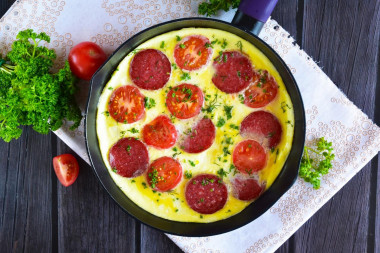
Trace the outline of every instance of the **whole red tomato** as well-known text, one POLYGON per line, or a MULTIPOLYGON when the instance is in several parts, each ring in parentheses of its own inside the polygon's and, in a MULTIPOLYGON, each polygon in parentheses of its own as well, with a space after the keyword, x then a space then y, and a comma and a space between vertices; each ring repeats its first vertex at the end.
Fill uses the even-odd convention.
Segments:
POLYGON ((103 50, 96 44, 92 42, 82 42, 73 47, 69 54, 68 59, 71 71, 79 78, 85 80, 91 80, 92 76, 96 71, 105 61, 107 57, 103 50))

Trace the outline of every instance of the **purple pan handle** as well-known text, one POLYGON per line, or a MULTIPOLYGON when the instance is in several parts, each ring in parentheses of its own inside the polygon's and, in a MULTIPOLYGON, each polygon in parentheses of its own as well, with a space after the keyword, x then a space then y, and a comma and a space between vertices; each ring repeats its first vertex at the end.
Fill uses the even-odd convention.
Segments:
POLYGON ((235 15, 233 21, 232 19, 232 24, 236 25, 257 35, 258 35, 267 19, 268 19, 277 3, 278 0, 242 0, 235 15))

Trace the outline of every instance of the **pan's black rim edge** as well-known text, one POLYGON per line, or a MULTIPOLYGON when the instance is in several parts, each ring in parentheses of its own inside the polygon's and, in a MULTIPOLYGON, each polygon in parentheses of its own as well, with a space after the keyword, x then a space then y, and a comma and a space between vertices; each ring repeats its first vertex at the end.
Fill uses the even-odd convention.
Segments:
MULTIPOLYGON (((186 18, 173 20, 155 25, 136 34, 126 41, 116 49, 94 75, 91 81, 85 114, 84 128, 86 145, 86 149, 94 172, 103 187, 120 208, 125 212, 138 221, 148 226, 169 234, 192 237, 197 236, 208 236, 226 233, 244 226, 258 218, 271 208, 291 187, 297 179, 300 162, 304 147, 306 129, 305 114, 303 103, 299 88, 290 70, 282 59, 270 46, 257 36, 250 33, 239 27, 221 20, 198 17, 193 18, 186 18), (158 27, 162 27, 168 25, 186 21, 198 21, 215 22, 229 26, 239 30, 248 36, 253 37, 261 43, 274 55, 276 59, 285 70, 287 75, 291 80, 294 85, 293 90, 295 98, 298 99, 297 103, 299 115, 299 119, 295 119, 295 126, 301 129, 294 129, 292 148, 282 170, 271 187, 254 203, 258 203, 260 199, 268 195, 272 187, 279 179, 281 174, 285 173, 284 169, 287 164, 292 153, 296 153, 297 157, 293 157, 292 166, 296 166, 297 169, 287 178, 280 194, 275 194, 270 200, 266 201, 265 207, 258 211, 256 217, 238 223, 238 226, 231 226, 225 227, 219 231, 215 231, 215 229, 210 232, 205 227, 212 225, 220 224, 242 214, 247 211, 248 207, 240 213, 223 220, 210 223, 203 223, 181 222, 168 220, 154 215, 137 206, 134 202, 130 201, 141 212, 146 212, 148 215, 153 216, 153 221, 158 219, 162 222, 173 224, 177 224, 181 226, 201 226, 206 229, 198 230, 184 233, 167 229, 154 225, 152 221, 147 221, 125 208, 111 192, 111 189, 106 185, 101 176, 96 169, 95 162, 91 154, 91 148, 89 143, 88 128, 88 119, 90 104, 93 98, 93 83, 106 64, 126 45, 133 39, 146 33, 158 27), (296 134, 298 146, 295 146, 296 134)), ((201 27, 194 24, 193 26, 184 26, 181 28, 190 27, 201 27)), ((98 143, 97 135, 96 137, 96 143, 98 143)), ((120 58, 124 58, 128 53, 120 58)), ((292 97, 293 106, 295 104, 292 97)), ((101 89, 103 91, 104 83, 101 89)), ((289 94, 289 87, 287 87, 288 92, 289 94)), ((150 36, 145 41, 151 38, 150 36)), ((132 51, 134 47, 129 50, 132 51)), ((105 168, 103 160, 102 163, 105 168)), ((116 65, 119 64, 120 60, 116 65)), ((108 77, 112 74, 111 72, 108 77)), ((118 188, 120 192, 122 191, 118 188)), ((158 36, 159 34, 154 35, 158 36)))

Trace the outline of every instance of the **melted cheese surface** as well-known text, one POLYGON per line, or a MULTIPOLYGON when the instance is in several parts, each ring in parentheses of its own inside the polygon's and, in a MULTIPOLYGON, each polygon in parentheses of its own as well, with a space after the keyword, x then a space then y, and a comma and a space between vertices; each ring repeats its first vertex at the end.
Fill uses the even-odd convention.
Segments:
POLYGON ((230 181, 234 173, 230 169, 234 147, 243 140, 238 131, 230 125, 239 126, 244 118, 253 111, 262 110, 269 111, 277 117, 283 130, 281 141, 273 151, 267 150, 268 156, 267 165, 258 174, 259 182, 266 182, 266 190, 273 183, 281 170, 290 151, 293 137, 293 130, 294 118, 291 101, 279 73, 265 55, 250 43, 233 34, 221 30, 201 28, 187 28, 160 35, 143 43, 122 60, 101 94, 98 105, 97 118, 97 132, 100 148, 104 162, 112 178, 124 193, 140 207, 157 216, 171 220, 187 222, 211 222, 227 218, 240 212, 253 201, 240 201, 232 195, 232 188, 230 181), (183 171, 191 172, 193 176, 203 173, 216 174, 221 169, 228 173, 224 180, 229 193, 226 205, 214 214, 202 215, 194 211, 187 205, 184 194, 186 184, 189 180, 184 177, 174 190, 167 192, 155 192, 148 185, 145 174, 135 178, 124 178, 113 172, 108 160, 108 153, 113 144, 123 137, 135 137, 142 139, 141 133, 142 127, 158 116, 164 114, 170 117, 177 129, 179 137, 196 122, 205 116, 203 112, 190 119, 182 120, 173 117, 165 105, 166 97, 169 87, 173 87, 183 83, 188 83, 196 85, 201 88, 208 101, 204 101, 204 108, 213 100, 216 93, 218 106, 212 113, 212 120, 215 127, 220 117, 226 118, 226 112, 222 109, 224 105, 233 106, 232 117, 221 127, 216 127, 216 138, 212 146, 208 149, 198 154, 190 154, 180 150, 179 141, 173 148, 162 150, 147 145, 150 163, 163 156, 175 157, 181 164, 183 171), (160 50, 167 56, 172 65, 172 71, 168 83, 161 89, 152 91, 139 89, 144 96, 154 99, 156 104, 153 108, 147 109, 144 117, 135 123, 127 124, 118 123, 107 113, 109 100, 113 90, 125 85, 134 85, 129 74, 129 64, 137 51, 150 48, 160 50), (212 62, 218 56, 220 51, 231 50, 241 50, 249 57, 254 68, 266 70, 275 78, 279 87, 276 98, 265 107, 256 109, 248 107, 240 102, 238 94, 227 94, 217 89, 211 80, 214 73, 212 62), (174 47, 178 43, 177 36, 184 37, 191 35, 202 35, 209 38, 211 42, 216 40, 220 43, 213 43, 213 54, 208 64, 200 69, 192 72, 184 72, 174 65, 174 47), (191 79, 183 81, 184 73, 189 73, 191 79), (226 144, 226 138, 231 138, 232 144, 226 144), (132 128, 138 129, 139 133, 133 133, 132 128), (223 152, 225 146, 230 154, 223 152), (224 40, 228 45, 223 45, 224 40))

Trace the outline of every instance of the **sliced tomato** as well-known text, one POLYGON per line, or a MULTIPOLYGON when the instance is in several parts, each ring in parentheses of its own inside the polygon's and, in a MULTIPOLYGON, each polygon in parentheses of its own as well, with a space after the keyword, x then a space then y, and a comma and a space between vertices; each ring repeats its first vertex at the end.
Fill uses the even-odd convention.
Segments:
POLYGON ((144 113, 144 97, 136 87, 131 86, 127 85, 128 86, 123 86, 115 90, 112 94, 109 103, 108 107, 109 113, 116 121, 123 123, 132 123, 137 121, 143 117, 144 113))
POLYGON ((79 167, 78 163, 76 159, 73 155, 69 154, 63 154, 53 158, 53 165, 55 173, 61 184, 67 187, 74 183, 78 176, 79 172, 79 167))
POLYGON ((201 110, 203 103, 204 98, 203 93, 200 88, 194 85, 185 83, 177 86, 171 89, 167 95, 166 104, 170 112, 176 117, 182 119, 187 119, 198 115, 201 110))
POLYGON ((266 163, 267 157, 266 153, 263 147, 257 142, 253 140, 246 140, 239 143, 235 148, 233 154, 233 162, 237 169, 242 173, 250 175, 255 172, 257 172, 261 170, 265 167, 266 163))
POLYGON ((144 126, 142 133, 143 135, 143 141, 147 144, 158 148, 165 149, 172 147, 176 142, 178 134, 176 129, 169 118, 165 114, 157 117, 152 121, 144 126))
POLYGON ((150 186, 154 189, 163 192, 168 191, 174 188, 180 181, 182 177, 182 168, 180 163, 176 160, 170 157, 161 157, 154 161, 150 166, 147 172, 147 180, 150 186))
POLYGON ((199 35, 191 35, 193 36, 188 36, 182 39, 176 46, 174 52, 174 56, 176 64, 181 68, 189 71, 196 70, 200 68, 206 64, 209 60, 212 54, 212 49, 210 45, 210 41, 206 37, 199 35))
POLYGON ((244 103, 249 107, 254 108, 258 108, 263 107, 273 101, 277 94, 278 89, 278 85, 273 77, 269 75, 267 71, 263 71, 262 75, 255 74, 252 83, 249 87, 245 92, 245 98, 244 103))

